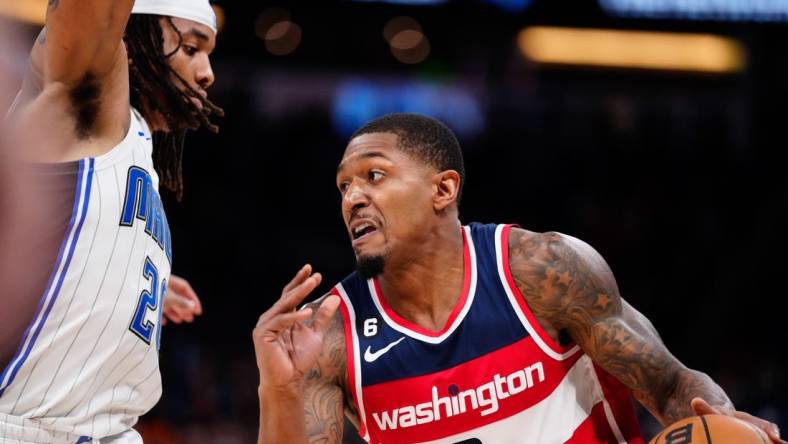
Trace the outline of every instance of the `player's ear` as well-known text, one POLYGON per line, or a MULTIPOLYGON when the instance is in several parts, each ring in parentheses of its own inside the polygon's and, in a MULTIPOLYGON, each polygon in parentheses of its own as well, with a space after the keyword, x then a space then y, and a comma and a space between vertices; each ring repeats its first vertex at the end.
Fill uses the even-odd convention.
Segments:
POLYGON ((458 172, 454 170, 446 170, 436 174, 433 178, 433 203, 435 211, 442 211, 457 200, 460 184, 460 176, 458 172))

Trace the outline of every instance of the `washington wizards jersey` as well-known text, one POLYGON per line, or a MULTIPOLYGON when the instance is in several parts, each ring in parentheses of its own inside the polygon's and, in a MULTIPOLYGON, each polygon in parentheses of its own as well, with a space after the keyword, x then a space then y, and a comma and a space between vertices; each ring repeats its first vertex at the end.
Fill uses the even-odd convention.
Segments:
POLYGON ((348 384, 361 422, 359 434, 371 443, 474 443, 497 444, 518 443, 541 444, 579 443, 588 444, 642 444, 629 391, 617 380, 593 364, 577 345, 560 346, 541 329, 513 281, 508 265, 508 237, 510 226, 473 224, 463 227, 465 272, 462 294, 442 331, 427 330, 405 320, 389 307, 376 278, 364 280, 355 272, 334 288, 333 293, 340 296, 347 348, 348 384))
POLYGON ((142 117, 133 109, 130 128, 124 140, 106 154, 44 169, 58 176, 58 184, 71 183, 63 191, 62 232, 49 260, 51 267, 37 294, 8 296, 17 299, 19 326, 13 338, 4 336, 1 340, 15 343, 0 365, 0 443, 69 443, 98 441, 106 436, 134 433, 128 429, 159 400, 161 389, 158 358, 162 307, 172 260, 170 231, 158 192, 159 179, 153 167, 151 131, 142 117))

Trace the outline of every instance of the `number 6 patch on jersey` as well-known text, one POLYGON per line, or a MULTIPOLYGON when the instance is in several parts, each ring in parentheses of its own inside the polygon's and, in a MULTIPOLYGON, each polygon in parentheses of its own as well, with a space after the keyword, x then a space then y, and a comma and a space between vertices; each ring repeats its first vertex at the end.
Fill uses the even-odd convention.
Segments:
POLYGON ((366 337, 373 337, 377 335, 378 329, 378 318, 366 318, 363 323, 363 335, 366 337))

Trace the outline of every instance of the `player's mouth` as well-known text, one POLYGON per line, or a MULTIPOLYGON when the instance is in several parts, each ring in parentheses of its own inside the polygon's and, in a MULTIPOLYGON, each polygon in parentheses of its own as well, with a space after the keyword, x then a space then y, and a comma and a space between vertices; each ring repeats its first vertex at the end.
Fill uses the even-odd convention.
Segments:
POLYGON ((189 100, 194 107, 199 111, 200 111, 201 113, 204 108, 204 106, 201 100, 195 97, 190 97, 189 100))
POLYGON ((203 101, 207 99, 208 94, 204 89, 194 88, 193 90, 200 96, 192 96, 190 95, 187 99, 188 101, 198 113, 202 113, 205 107, 203 101))
POLYGON ((367 240, 379 231, 377 225, 371 219, 358 219, 350 223, 350 233, 353 247, 356 247, 367 240))

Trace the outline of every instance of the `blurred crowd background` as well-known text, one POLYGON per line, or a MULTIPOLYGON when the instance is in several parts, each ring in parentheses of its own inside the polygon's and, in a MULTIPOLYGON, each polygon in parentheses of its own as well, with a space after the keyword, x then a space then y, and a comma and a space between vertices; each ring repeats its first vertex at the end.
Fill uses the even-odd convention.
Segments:
MULTIPOLYGON (((729 394, 738 408, 776 422, 788 432, 788 402, 785 313, 782 303, 786 295, 786 179, 785 166, 788 84, 788 0, 486 0, 325 1, 321 2, 216 1, 222 27, 213 60, 217 81, 210 98, 226 110, 220 134, 190 134, 185 157, 185 194, 182 202, 164 194, 174 245, 174 272, 188 279, 202 298, 205 314, 192 325, 168 325, 163 332, 161 354, 165 393, 158 405, 139 425, 148 444, 251 443, 257 438, 257 376, 250 334, 257 318, 279 296, 282 285, 307 261, 325 276, 317 296, 354 269, 354 259, 341 218, 334 174, 350 133, 369 119, 393 111, 421 112, 439 118, 455 131, 465 151, 468 178, 460 214, 463 222, 512 222, 534 231, 559 231, 584 239, 602 253, 616 274, 623 297, 652 320, 670 350, 687 365, 709 373, 729 394)), ((5 112, 27 64, 27 53, 39 30, 46 1, 0 0, 0 111, 5 112)), ((641 410, 643 434, 650 437, 660 426, 641 410)), ((346 442, 357 442, 354 431, 346 427, 346 442)))

